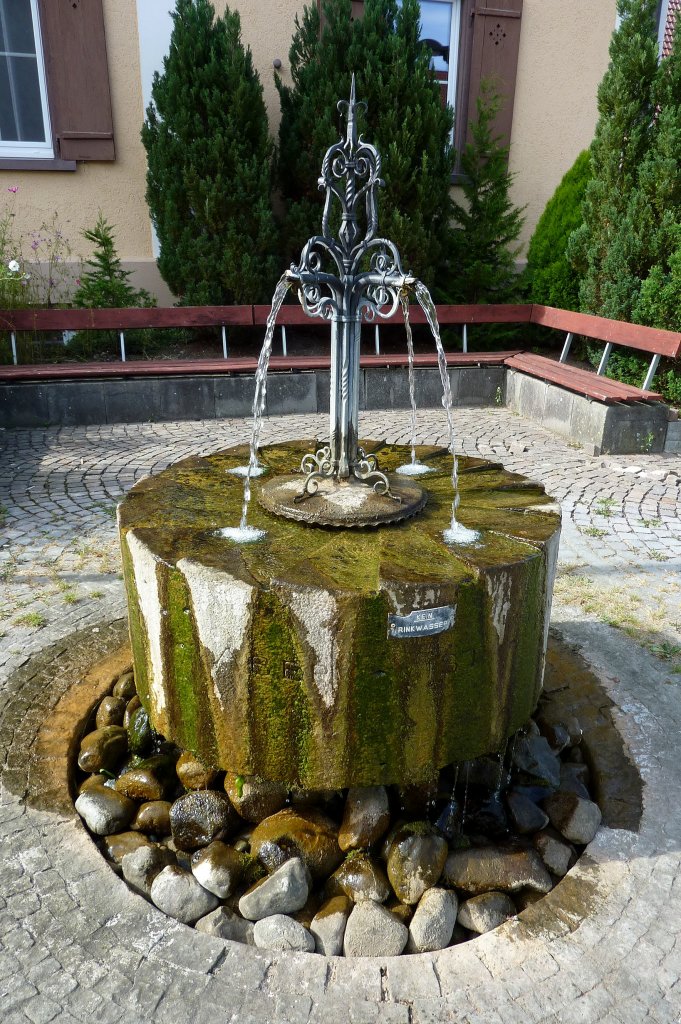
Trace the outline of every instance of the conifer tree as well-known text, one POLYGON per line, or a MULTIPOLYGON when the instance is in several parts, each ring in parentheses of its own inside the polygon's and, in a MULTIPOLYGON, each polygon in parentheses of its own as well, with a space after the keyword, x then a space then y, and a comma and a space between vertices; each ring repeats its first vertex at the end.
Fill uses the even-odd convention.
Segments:
POLYGON ((241 45, 239 13, 227 11, 217 18, 210 0, 176 0, 170 48, 162 74, 155 75, 142 139, 148 155, 147 200, 160 243, 159 270, 173 292, 186 304, 246 303, 265 300, 271 293, 279 265, 273 257, 276 233, 270 202, 270 165, 272 152, 261 85, 249 51, 241 45))
POLYGON ((462 152, 461 169, 465 176, 463 185, 464 203, 455 202, 454 211, 458 225, 453 234, 452 249, 454 271, 447 290, 447 301, 458 303, 509 302, 517 293, 519 281, 514 262, 519 250, 516 244, 523 222, 522 210, 514 206, 510 197, 512 178, 507 166, 508 151, 493 134, 493 123, 500 101, 490 84, 483 87, 477 101, 477 115, 470 125, 470 139, 462 152))
POLYGON ((92 256, 85 261, 80 275, 78 287, 72 298, 73 305, 79 308, 101 308, 150 307, 156 304, 148 291, 134 288, 130 282, 131 272, 124 269, 117 251, 112 227, 100 211, 95 226, 82 232, 84 238, 94 246, 92 256))
POLYGON ((277 79, 282 111, 279 139, 278 180, 284 202, 283 241, 288 261, 296 260, 305 241, 319 230, 323 202, 317 187, 317 174, 326 148, 339 137, 340 121, 335 103, 349 95, 351 73, 356 72, 358 99, 367 102, 366 115, 360 113, 360 129, 382 154, 382 176, 386 184, 379 197, 380 232, 397 243, 405 270, 412 270, 430 286, 445 282, 449 267, 448 234, 452 209, 450 190, 453 155, 451 144, 452 112, 441 104, 439 88, 430 67, 430 52, 419 39, 419 0, 366 0, 363 19, 352 21, 350 0, 323 0, 324 24, 322 31, 316 3, 308 4, 296 26, 290 53, 292 87, 277 79))

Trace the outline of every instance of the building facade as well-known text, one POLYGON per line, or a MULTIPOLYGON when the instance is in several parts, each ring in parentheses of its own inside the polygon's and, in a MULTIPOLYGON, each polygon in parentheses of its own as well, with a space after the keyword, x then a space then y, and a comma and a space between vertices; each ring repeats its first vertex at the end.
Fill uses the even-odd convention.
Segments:
MULTIPOLYGON (((81 231, 94 225, 99 209, 114 227, 119 252, 127 268, 133 270, 136 284, 153 290, 162 302, 172 301, 154 266, 155 240, 144 197, 146 161, 139 135, 155 69, 160 71, 170 36, 172 0, 0 0, 0 195, 13 206, 15 232, 28 235, 57 212, 62 231, 70 239, 75 255, 88 255, 81 231)), ((608 45, 616 20, 616 0, 429 0, 421 0, 424 37, 432 43, 434 65, 444 94, 458 115, 457 144, 461 146, 466 120, 481 78, 493 75, 501 85, 505 101, 497 127, 510 144, 510 168, 514 175, 513 202, 527 209, 522 241, 525 246, 549 197, 580 151, 591 142, 596 119, 596 91, 608 63, 608 45)), ((279 119, 278 95, 274 86, 274 66, 287 81, 289 48, 296 14, 302 14, 304 0, 231 0, 241 14, 243 41, 250 47, 263 84, 273 134, 279 119)), ((663 21, 677 7, 677 0, 663 0, 663 21)), ((213 0, 219 14, 225 0, 213 0)), ((363 3, 353 2, 358 17, 363 3)))

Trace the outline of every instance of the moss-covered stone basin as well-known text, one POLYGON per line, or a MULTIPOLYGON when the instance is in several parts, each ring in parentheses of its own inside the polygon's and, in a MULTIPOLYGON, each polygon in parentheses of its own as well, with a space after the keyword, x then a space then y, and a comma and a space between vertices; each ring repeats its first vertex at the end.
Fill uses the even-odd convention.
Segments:
MULTIPOLYGON (((478 544, 453 547, 442 538, 451 516, 451 457, 443 448, 419 448, 417 457, 434 471, 419 481, 429 494, 425 509, 412 519, 377 529, 345 531, 303 525, 272 515, 253 500, 248 523, 267 532, 261 542, 239 545, 220 536, 221 529, 239 524, 244 480, 229 471, 248 459, 242 446, 202 458, 193 457, 135 485, 118 508, 137 686, 154 728, 210 765, 306 788, 324 789, 384 783, 413 784, 431 779, 440 767, 500 749, 535 709, 541 686, 561 514, 541 486, 480 459, 460 459, 460 522, 481 532, 478 544)), ((259 457, 270 473, 292 472, 315 442, 308 440, 263 448, 259 457)), ((362 442, 366 450, 380 450, 381 469, 390 473, 409 459, 409 448, 362 442)))

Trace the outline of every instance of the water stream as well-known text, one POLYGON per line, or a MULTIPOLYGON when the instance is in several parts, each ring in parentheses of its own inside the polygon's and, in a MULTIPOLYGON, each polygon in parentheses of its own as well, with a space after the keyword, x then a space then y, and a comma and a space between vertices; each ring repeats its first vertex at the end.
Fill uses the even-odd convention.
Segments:
POLYGON ((443 534, 446 543, 461 545, 475 543, 480 537, 480 533, 466 527, 457 521, 457 512, 460 502, 458 479, 458 459, 454 450, 455 440, 452 410, 452 396, 445 352, 441 340, 435 305, 429 291, 422 282, 417 281, 415 285, 416 298, 424 312, 436 344, 439 370, 443 389, 443 405, 446 412, 450 438, 450 450, 452 454, 452 485, 453 491, 452 514, 450 527, 443 534))
POLYGON ((252 426, 248 467, 238 467, 233 472, 244 476, 244 489, 242 511, 239 527, 224 528, 220 532, 221 536, 240 543, 245 543, 262 539, 266 531, 247 526, 248 511, 251 498, 251 479, 264 473, 264 468, 258 464, 258 451, 266 400, 267 376, 277 316, 292 282, 286 271, 279 280, 274 293, 270 312, 267 318, 265 335, 258 362, 255 378, 255 391, 252 410, 252 426))
POLYGON ((411 416, 411 461, 397 468, 396 472, 401 475, 408 476, 418 476, 432 472, 431 468, 417 461, 416 454, 417 414, 415 392, 414 355, 413 339, 409 311, 409 295, 406 289, 400 292, 400 300, 404 317, 408 356, 408 373, 411 416))

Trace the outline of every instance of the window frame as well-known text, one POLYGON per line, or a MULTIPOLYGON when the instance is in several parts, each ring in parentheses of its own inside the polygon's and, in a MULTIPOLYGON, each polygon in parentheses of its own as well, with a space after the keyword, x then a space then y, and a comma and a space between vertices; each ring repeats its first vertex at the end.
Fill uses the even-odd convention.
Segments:
POLYGON ((10 161, 31 162, 53 161, 55 152, 51 121, 47 83, 38 0, 29 0, 30 5, 41 108, 45 142, 40 144, 34 141, 24 142, 16 140, 0 140, 0 162, 10 161))
POLYGON ((447 104, 452 107, 455 114, 457 105, 459 74, 461 58, 461 47, 463 4, 463 0, 426 0, 428 2, 445 4, 451 8, 451 22, 449 44, 449 56, 447 76, 447 92, 446 96, 447 104), (452 64, 452 54, 455 54, 455 60, 452 64))

